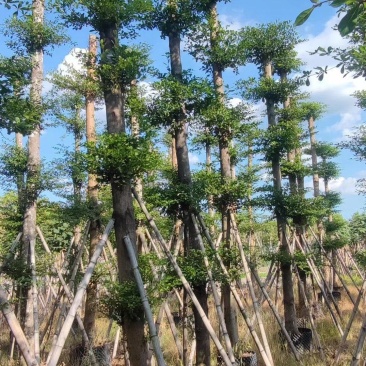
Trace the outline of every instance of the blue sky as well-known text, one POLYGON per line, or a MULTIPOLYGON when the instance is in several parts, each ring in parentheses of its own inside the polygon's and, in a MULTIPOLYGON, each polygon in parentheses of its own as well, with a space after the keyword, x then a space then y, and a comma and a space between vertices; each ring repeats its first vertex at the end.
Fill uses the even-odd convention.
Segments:
MULTIPOLYGON (((323 81, 311 80, 311 86, 304 90, 311 93, 311 99, 326 104, 328 109, 326 116, 317 122, 319 134, 318 139, 333 142, 338 142, 345 138, 354 128, 365 120, 365 114, 354 106, 354 99, 349 95, 357 89, 366 89, 365 81, 361 79, 356 80, 349 76, 345 78, 335 69, 330 71, 323 81)), ((220 18, 223 24, 236 29, 244 26, 276 21, 288 20, 293 21, 301 11, 311 6, 310 0, 260 0, 252 1, 234 0, 229 3, 219 5, 220 18)), ((308 52, 314 50, 319 46, 344 45, 345 41, 331 28, 337 21, 335 9, 325 5, 313 12, 309 20, 302 26, 298 28, 299 33, 306 41, 297 47, 300 57, 307 63, 306 70, 315 66, 334 65, 335 61, 331 59, 317 56, 310 56, 308 52)), ((339 209, 345 217, 350 218, 354 212, 363 210, 366 199, 356 193, 355 184, 357 179, 366 177, 366 164, 355 161, 349 152, 343 151, 337 161, 341 168, 341 177, 331 183, 331 188, 342 193, 343 202, 339 209)), ((45 72, 47 73, 58 68, 65 58, 72 62, 74 58, 69 54, 74 47, 86 49, 88 42, 89 29, 80 31, 70 31, 70 35, 74 45, 68 44, 54 50, 51 56, 45 56, 45 72)), ((151 58, 161 71, 166 71, 166 59, 165 55, 168 50, 167 40, 161 39, 158 32, 150 31, 144 31, 137 40, 151 45, 151 58)), ((62 136, 66 133, 59 129, 52 128, 47 130, 42 137, 41 150, 44 157, 52 156, 53 147, 60 143, 62 136)), ((199 71, 200 66, 187 56, 184 56, 184 67, 199 71)), ((229 71, 224 74, 226 84, 232 84, 236 77, 229 71)), ((9 13, 2 11, 0 15, 1 24, 9 13)), ((240 70, 240 76, 247 75, 250 68, 240 70)), ((10 138, 3 133, 0 138, 5 141, 10 138)), ((0 53, 7 55, 6 49, 1 47, 0 53)), ((197 156, 192 155, 192 163, 198 160, 197 156)), ((97 114, 103 119, 103 110, 97 114)))

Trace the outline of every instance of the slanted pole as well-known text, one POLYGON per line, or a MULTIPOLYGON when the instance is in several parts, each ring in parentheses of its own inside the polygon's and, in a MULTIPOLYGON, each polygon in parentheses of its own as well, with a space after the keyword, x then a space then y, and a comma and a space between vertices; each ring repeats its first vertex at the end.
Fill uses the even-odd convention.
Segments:
POLYGON ((136 282, 139 291, 148 325, 149 329, 150 336, 153 346, 158 366, 165 366, 165 363, 160 345, 159 338, 156 329, 154 321, 152 312, 150 307, 144 286, 140 271, 139 272, 138 264, 133 246, 129 236, 125 236, 124 239, 128 254, 131 264, 131 266, 136 282))
POLYGON ((168 247, 164 239, 160 233, 156 225, 154 220, 148 211, 145 205, 140 197, 134 188, 132 188, 132 192, 144 213, 158 240, 164 253, 169 260, 181 281, 183 286, 190 297, 193 303, 200 315, 205 326, 208 331, 224 362, 226 366, 236 365, 236 363, 233 364, 230 360, 226 352, 215 333, 215 332, 210 322, 200 304, 191 287, 182 272, 180 268, 175 259, 168 249, 168 247))
POLYGON ((274 364, 267 337, 260 312, 257 298, 255 294, 254 288, 251 277, 251 271, 250 271, 247 259, 245 255, 239 232, 237 228, 236 221, 233 213, 230 211, 230 217, 236 240, 246 276, 246 280, 248 285, 250 294, 252 299, 253 306, 256 318, 258 322, 264 348, 267 355, 272 364, 274 364))
POLYGON ((5 318, 9 326, 23 356, 27 366, 38 366, 39 364, 30 349, 30 347, 22 329, 15 315, 7 298, 7 294, 5 290, 0 286, 0 307, 1 311, 5 318))
POLYGON ((335 361, 334 366, 338 365, 341 353, 342 353, 345 344, 347 340, 348 335, 353 323, 355 317, 357 312, 359 311, 359 306, 361 301, 364 296, 366 289, 366 279, 365 279, 360 290, 354 306, 353 310, 349 319, 340 344, 335 358, 335 361))
POLYGON ((235 359, 230 339, 225 322, 224 315, 221 305, 220 297, 217 290, 216 284, 214 280, 203 242, 202 237, 201 237, 195 216, 191 213, 191 218, 195 229, 198 240, 199 247, 203 254, 204 263, 207 271, 214 299, 214 301, 221 329, 222 335, 225 341, 226 346, 229 357, 232 363, 235 363, 235 359))
MULTIPOLYGON (((234 296, 237 301, 240 311, 257 346, 259 350, 266 365, 271 365, 271 364, 261 343, 255 331, 253 326, 248 317, 246 313, 243 305, 237 293, 236 289, 232 285, 231 289, 234 296)), ((292 350, 297 361, 301 361, 300 360, 298 353, 290 337, 281 320, 281 319, 264 287, 260 281, 257 275, 254 270, 253 275, 261 289, 277 320, 280 326, 282 331, 286 338, 289 343, 291 350, 292 350)), ((198 218, 201 225, 204 233, 211 247, 213 248, 214 244, 210 236, 209 231, 205 225, 201 216, 198 214, 198 218)), ((216 256, 225 275, 228 275, 227 270, 222 261, 221 257, 216 252, 216 256)))
POLYGON ((115 221, 111 219, 108 224, 105 230, 101 239, 98 244, 89 264, 86 269, 84 276, 78 287, 78 289, 75 295, 74 300, 70 308, 66 319, 61 330, 55 345, 55 347, 48 363, 47 362, 47 366, 57 366, 58 361, 67 338, 73 323, 76 314, 79 307, 81 303, 87 286, 90 281, 92 275, 98 259, 107 240, 108 236, 112 229, 115 221))

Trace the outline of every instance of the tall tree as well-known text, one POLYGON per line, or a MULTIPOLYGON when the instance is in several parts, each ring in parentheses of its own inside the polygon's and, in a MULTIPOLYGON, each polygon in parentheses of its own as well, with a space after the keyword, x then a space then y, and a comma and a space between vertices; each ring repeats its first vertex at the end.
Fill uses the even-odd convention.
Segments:
MULTIPOLYGON (((141 15, 141 12, 149 8, 149 1, 136 0, 119 2, 109 1, 87 1, 82 4, 71 2, 61 2, 60 7, 63 16, 76 28, 88 25, 92 26, 99 34, 101 49, 101 69, 100 69, 106 108, 107 131, 110 136, 110 141, 126 137, 125 104, 125 91, 121 88, 126 88, 136 76, 139 64, 129 63, 132 67, 136 66, 135 71, 118 70, 118 64, 124 67, 122 54, 127 48, 119 46, 119 33, 125 31, 130 23, 141 15)), ((117 251, 117 256, 119 272, 119 279, 120 283, 134 282, 131 266, 123 238, 128 234, 132 243, 136 244, 136 224, 133 206, 130 180, 119 177, 117 172, 110 172, 110 181, 112 192, 113 212, 117 251)), ((140 312, 132 319, 127 313, 123 314, 123 330, 127 340, 127 344, 131 365, 144 365, 147 361, 147 350, 144 329, 144 318, 142 309, 136 310, 140 312)))
POLYGON ((258 66, 261 78, 257 85, 250 90, 248 94, 257 99, 264 98, 266 103, 268 122, 269 145, 266 155, 272 166, 274 205, 274 211, 277 223, 278 235, 280 246, 282 280, 284 301, 285 327, 291 333, 298 333, 293 286, 291 263, 291 254, 286 235, 286 215, 281 203, 283 194, 281 167, 281 155, 285 152, 291 150, 291 139, 288 135, 285 145, 274 143, 275 137, 283 128, 287 129, 288 124, 277 124, 276 113, 276 104, 285 102, 289 96, 297 89, 293 82, 283 80, 277 84, 273 79, 276 58, 280 59, 282 54, 289 57, 294 56, 293 50, 295 45, 301 41, 292 26, 288 22, 274 23, 257 27, 246 27, 241 31, 242 43, 242 51, 245 55, 247 60, 258 66))

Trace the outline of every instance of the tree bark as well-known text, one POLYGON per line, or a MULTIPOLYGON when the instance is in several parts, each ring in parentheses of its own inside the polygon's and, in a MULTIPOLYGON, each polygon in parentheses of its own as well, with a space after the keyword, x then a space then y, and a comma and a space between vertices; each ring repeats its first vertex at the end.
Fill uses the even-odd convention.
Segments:
MULTIPOLYGON (((30 273, 31 268, 30 259, 30 243, 36 240, 36 210, 37 202, 40 186, 40 170, 41 166, 40 149, 40 126, 41 120, 35 126, 28 139, 28 153, 27 170, 26 193, 26 199, 23 224, 22 249, 22 254, 30 273)), ((31 85, 30 98, 35 107, 41 108, 42 98, 43 66, 43 49, 39 46, 32 55, 31 85)), ((21 324, 25 325, 25 334, 29 341, 32 353, 34 350, 34 321, 32 305, 32 291, 29 285, 21 290, 20 299, 21 324)), ((33 0, 32 5, 32 10, 33 22, 39 24, 43 24, 44 20, 44 0, 33 0)))
MULTIPOLYGON (((192 185, 192 181, 188 154, 187 133, 187 129, 184 110, 184 104, 176 117, 175 138, 175 142, 177 161, 178 178, 179 182, 189 187, 192 185)), ((194 306, 193 310, 195 321, 195 331, 197 343, 196 358, 196 364, 210 366, 210 335, 205 326, 202 318, 199 314, 199 312, 194 306)), ((182 68, 180 48, 180 34, 174 31, 169 34, 169 47, 170 53, 171 73, 179 82, 182 81, 182 68)), ((185 254, 189 255, 189 249, 200 249, 195 233, 195 229, 189 214, 190 208, 188 202, 182 202, 183 222, 186 227, 185 234, 185 254)), ((208 311, 206 284, 200 284, 194 286, 193 290, 207 317, 208 311)))
MULTIPOLYGON (((224 184, 233 179, 232 174, 232 167, 229 149, 231 141, 227 136, 230 135, 230 127, 224 127, 220 126, 219 131, 219 146, 220 166, 222 182, 224 184)), ((224 284, 222 292, 223 299, 225 320, 231 342, 234 347, 238 341, 238 329, 235 303, 232 298, 229 284, 224 284)), ((222 202, 221 212, 222 230, 224 245, 228 251, 230 250, 231 244, 231 230, 229 209, 230 209, 228 202, 222 202)), ((215 90, 219 102, 223 107, 225 102, 225 97, 223 77, 223 71, 218 63, 214 62, 212 64, 213 81, 215 90)), ((211 26, 210 33, 210 45, 212 50, 215 50, 217 46, 217 42, 219 26, 216 2, 214 2, 210 9, 210 22, 211 26)), ((230 267, 230 263, 225 263, 227 267, 230 267)))
MULTIPOLYGON (((88 173, 88 182, 87 193, 90 207, 92 214, 90 218, 89 236, 89 261, 94 252, 97 244, 98 244, 99 228, 98 205, 98 189, 97 178, 95 174, 88 173)), ((95 321, 97 309, 97 289, 98 285, 96 281, 92 278, 86 290, 85 313, 83 322, 90 344, 93 345, 93 340, 95 332, 95 321)), ((95 97, 94 93, 88 93, 86 96, 86 138, 88 143, 96 142, 95 119, 95 97)), ((89 58, 88 77, 95 78, 95 61, 97 50, 97 41, 96 36, 90 35, 89 38, 89 58)))
MULTIPOLYGON (((122 185, 118 182, 112 180, 111 182, 113 209, 113 216, 115 220, 115 230, 119 279, 121 283, 134 280, 128 255, 123 239, 127 234, 136 248, 136 225, 133 206, 131 188, 130 182, 122 185)), ((127 340, 127 347, 130 358, 131 366, 137 366, 146 365, 148 357, 145 337, 144 332, 144 315, 142 312, 139 316, 132 320, 126 316, 123 317, 123 332, 127 340)), ((110 86, 106 82, 104 93, 106 107, 107 125, 107 131, 111 134, 122 134, 126 133, 124 113, 124 97, 119 85, 110 86)), ((118 46, 118 39, 117 24, 110 23, 104 25, 104 28, 99 30, 102 49, 102 53, 111 51, 118 46)))
MULTIPOLYGON (((277 225, 278 238, 280 245, 280 254, 282 258, 280 266, 282 274, 283 297, 284 307, 285 327, 289 333, 298 333, 293 284, 290 256, 290 250, 286 236, 286 219, 277 206, 275 209, 275 213, 277 225)), ((280 158, 278 155, 274 155, 271 162, 272 164, 273 186, 275 195, 279 195, 282 194, 282 182, 280 162, 280 158)), ((275 104, 273 100, 267 98, 266 102, 267 106, 268 124, 269 129, 275 126, 276 124, 275 104)), ((266 78, 272 78, 272 66, 270 62, 267 62, 264 66, 266 78)))

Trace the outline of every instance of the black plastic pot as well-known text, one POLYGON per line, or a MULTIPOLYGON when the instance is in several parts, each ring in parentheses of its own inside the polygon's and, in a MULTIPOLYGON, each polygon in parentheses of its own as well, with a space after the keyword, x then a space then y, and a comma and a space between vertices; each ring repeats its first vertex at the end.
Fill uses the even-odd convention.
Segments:
POLYGON ((332 295, 335 301, 338 302, 341 300, 341 292, 339 291, 332 291, 332 295))
POLYGON ((238 365, 241 366, 257 366, 258 362, 256 353, 253 351, 246 351, 239 357, 238 361, 238 365))
POLYGON ((308 328, 300 328, 302 327, 298 328, 299 332, 299 334, 292 334, 291 337, 295 347, 299 353, 303 353, 311 350, 312 336, 312 330, 308 328))

